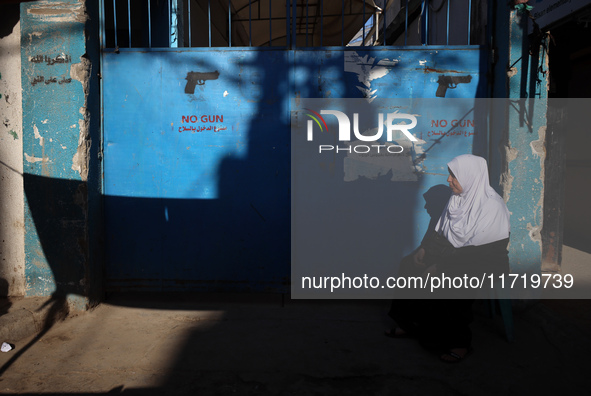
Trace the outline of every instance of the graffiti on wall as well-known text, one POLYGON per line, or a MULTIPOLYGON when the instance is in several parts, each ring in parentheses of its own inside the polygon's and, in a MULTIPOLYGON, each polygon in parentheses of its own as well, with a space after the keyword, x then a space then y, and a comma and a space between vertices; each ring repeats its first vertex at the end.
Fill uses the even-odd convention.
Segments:
POLYGON ((67 84, 71 83, 72 79, 71 78, 67 78, 67 80, 64 75, 59 81, 56 77, 50 77, 46 79, 44 76, 37 76, 31 81, 31 85, 34 86, 39 83, 44 83, 47 85, 54 83, 60 84, 67 84))
POLYGON ((193 133, 198 132, 209 131, 218 132, 222 131, 227 130, 227 127, 211 126, 197 126, 199 127, 191 126, 181 126, 177 129, 179 133, 185 132, 189 132, 189 131, 193 133))
POLYGON ((188 123, 193 123, 212 124, 216 123, 219 125, 193 126, 179 126, 178 131, 179 133, 186 132, 191 132, 193 133, 207 131, 219 132, 222 131, 227 130, 227 126, 220 126, 219 124, 224 122, 224 115, 203 115, 199 116, 195 115, 189 115, 187 116, 182 116, 181 121, 183 124, 188 123))
POLYGON ((71 63, 71 55, 60 54, 53 58, 46 55, 37 55, 33 57, 31 57, 30 62, 35 63, 41 63, 46 62, 46 64, 50 66, 56 64, 71 63))
MULTIPOLYGON (((451 120, 445 119, 439 119, 437 120, 431 120, 431 124, 430 127, 434 129, 428 130, 426 134, 428 138, 436 136, 445 136, 449 137, 453 136, 462 137, 470 137, 476 135, 476 131, 474 129, 474 119, 455 119, 451 120)), ((421 131, 420 135, 422 139, 423 134, 421 131)))
MULTIPOLYGON (((48 66, 52 66, 58 64, 64 64, 71 63, 71 56, 64 54, 59 54, 55 57, 51 57, 47 55, 41 55, 39 54, 30 58, 30 62, 37 64, 44 63, 48 66)), ((38 84, 44 83, 46 85, 53 84, 57 83, 58 85, 67 84, 71 83, 72 79, 65 75, 62 75, 58 77, 52 76, 46 77, 42 75, 38 75, 31 80, 31 85, 34 86, 38 84)))

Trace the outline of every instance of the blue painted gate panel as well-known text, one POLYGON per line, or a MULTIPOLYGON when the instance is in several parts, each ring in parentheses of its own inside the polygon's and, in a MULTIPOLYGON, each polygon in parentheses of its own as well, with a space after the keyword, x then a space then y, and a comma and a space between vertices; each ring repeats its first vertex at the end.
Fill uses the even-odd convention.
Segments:
POLYGON ((264 51, 172 52, 106 54, 104 61, 105 188, 107 219, 108 257, 107 276, 110 288, 133 287, 169 290, 204 289, 263 289, 278 290, 284 288, 289 271, 289 134, 288 110, 289 78, 275 70, 289 70, 291 53, 264 51))
MULTIPOLYGON (((104 139, 104 177, 108 249, 107 279, 109 289, 187 290, 289 290, 290 271, 290 102, 293 98, 434 97, 439 76, 453 73, 472 76, 471 81, 447 90, 446 97, 482 97, 480 49, 471 48, 462 50, 402 50, 384 49, 357 51, 329 50, 303 51, 236 49, 105 53, 103 59, 104 139)), ((425 161, 420 186, 445 183, 441 175, 442 164, 453 155, 477 151, 486 146, 486 141, 467 138, 446 145, 445 151, 425 161)), ((404 182, 398 188, 401 201, 416 202, 426 188, 404 182)), ((418 226, 411 240, 400 241, 411 245, 416 242, 424 227, 418 226)), ((417 225, 429 218, 417 211, 417 225)))

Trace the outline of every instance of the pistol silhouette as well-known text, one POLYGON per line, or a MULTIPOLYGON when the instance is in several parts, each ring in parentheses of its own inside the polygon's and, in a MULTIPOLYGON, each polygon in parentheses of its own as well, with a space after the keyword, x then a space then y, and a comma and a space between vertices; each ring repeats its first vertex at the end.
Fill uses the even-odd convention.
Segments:
POLYGON ((194 94, 196 84, 197 85, 204 85, 206 80, 213 80, 218 79, 219 73, 217 70, 213 72, 188 72, 186 78, 187 82, 185 88, 185 94, 194 94))
POLYGON ((454 76, 440 75, 438 79, 438 83, 439 85, 436 92, 436 97, 445 97, 448 88, 455 89, 458 84, 465 83, 470 83, 472 79, 472 75, 464 76, 454 76))

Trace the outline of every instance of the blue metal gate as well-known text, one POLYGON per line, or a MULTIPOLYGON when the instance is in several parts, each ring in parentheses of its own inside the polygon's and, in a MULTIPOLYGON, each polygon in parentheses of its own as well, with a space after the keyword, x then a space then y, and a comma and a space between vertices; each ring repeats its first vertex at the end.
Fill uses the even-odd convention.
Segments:
MULTIPOLYGON (((128 8, 129 31, 128 48, 121 48, 117 42, 119 28, 114 27, 109 50, 103 47, 102 70, 104 171, 107 253, 107 287, 111 290, 229 290, 288 291, 290 279, 290 101, 295 98, 425 98, 437 96, 471 98, 485 95, 483 48, 478 46, 436 47, 432 46, 400 47, 298 48, 294 43, 303 40, 294 18, 281 29, 287 30, 285 47, 133 48, 131 8, 128 8), (452 76, 461 76, 460 84, 444 82, 452 76)), ((425 161, 424 170, 414 182, 401 182, 399 193, 404 200, 420 206, 419 199, 429 185, 441 183, 441 173, 429 172, 429 162, 463 153, 486 150, 486 137, 476 135, 459 139, 425 161)), ((287 0, 283 11, 287 21, 298 16, 303 21, 303 12, 287 0)), ((417 225, 417 234, 423 231, 429 220, 427 214, 411 212, 417 225)), ((361 41, 366 42, 366 31, 387 29, 376 22, 362 25, 361 41)), ((163 20, 171 20, 176 2, 171 2, 163 20)), ((147 34, 150 46, 155 42, 151 27, 147 34)), ((190 34, 179 42, 195 41, 190 34)), ((418 241, 401 239, 399 243, 412 244, 418 241)), ((270 28, 270 42, 274 41, 274 31, 270 28)), ((230 3, 229 10, 235 10, 237 4, 230 3)), ((181 29, 173 30, 177 38, 181 29)), ((103 23, 104 33, 110 29, 103 23)))

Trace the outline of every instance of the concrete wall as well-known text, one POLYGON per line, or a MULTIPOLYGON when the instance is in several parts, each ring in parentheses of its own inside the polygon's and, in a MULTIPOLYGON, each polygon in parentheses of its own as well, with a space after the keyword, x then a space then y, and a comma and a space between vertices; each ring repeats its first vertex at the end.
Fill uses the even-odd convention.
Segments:
POLYGON ((0 183, 0 296, 22 296, 25 292, 24 224, 23 203, 24 199, 23 195, 22 112, 21 83, 20 36, 19 7, 2 5, 0 9, 3 25, 0 29, 0 183))

